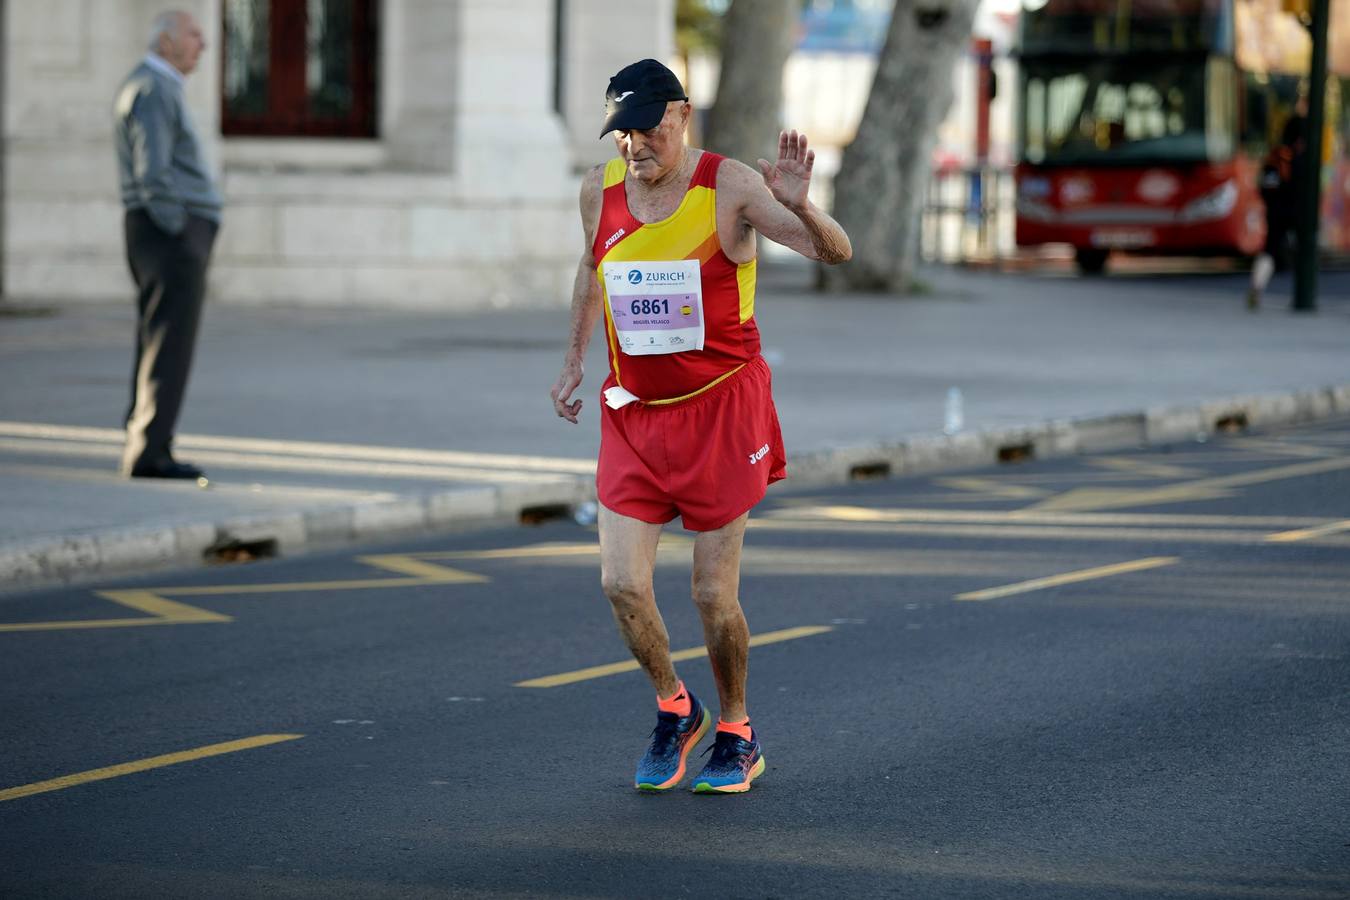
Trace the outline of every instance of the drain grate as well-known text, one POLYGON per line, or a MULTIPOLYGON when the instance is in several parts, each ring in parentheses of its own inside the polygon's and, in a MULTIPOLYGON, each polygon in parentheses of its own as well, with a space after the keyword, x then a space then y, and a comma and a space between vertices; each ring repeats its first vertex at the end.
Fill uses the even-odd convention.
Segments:
POLYGON ((266 538, 257 540, 230 539, 216 543, 204 551, 204 557, 207 562, 224 564, 253 562, 258 560, 276 558, 279 554, 279 544, 276 539, 266 538))
POLYGON ((849 479, 853 481, 860 481, 886 479, 890 477, 891 467, 888 462, 881 461, 858 464, 849 468, 849 479))
POLYGON ((571 507, 566 504, 543 504, 522 508, 519 514, 519 520, 521 525, 540 525, 546 522, 571 518, 571 507))
POLYGON ((1011 444, 1000 447, 997 452, 997 458, 1000 463, 1016 463, 1034 459, 1035 450, 1033 441, 1020 444, 1011 444))

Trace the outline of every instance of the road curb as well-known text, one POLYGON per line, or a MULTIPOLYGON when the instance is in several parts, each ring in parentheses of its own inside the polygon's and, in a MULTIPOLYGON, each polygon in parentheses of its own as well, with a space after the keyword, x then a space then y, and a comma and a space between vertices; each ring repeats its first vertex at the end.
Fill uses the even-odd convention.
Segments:
POLYGON ((872 477, 893 477, 961 468, 973 468, 1030 458, 1045 459, 1095 452, 1142 448, 1186 441, 1206 440, 1212 436, 1260 428, 1303 424, 1350 415, 1350 384, 1279 394, 1244 395, 1190 406, 1164 407, 1090 418, 1053 420, 1038 424, 947 435, 924 435, 896 441, 825 449, 790 457, 789 466, 793 486, 832 485, 872 477))
MULTIPOLYGON (((127 574, 154 568, 199 564, 229 548, 252 548, 280 554, 412 534, 499 526, 558 515, 595 497, 591 476, 559 476, 555 481, 467 488, 331 508, 230 518, 215 522, 117 529, 0 545, 0 586, 6 589, 27 588, 127 574)), ((971 468, 1028 458, 1044 459, 1205 439, 1215 434, 1308 423, 1350 414, 1350 384, 1285 393, 1240 396, 1188 406, 1158 408, 1118 414, 948 435, 921 435, 898 440, 820 449, 789 457, 793 487, 829 486, 857 480, 971 468)))
POLYGON ((556 481, 458 489, 330 508, 225 518, 219 521, 116 529, 0 545, 0 586, 6 589, 31 588, 168 567, 190 566, 239 548, 268 556, 414 534, 515 524, 536 513, 540 517, 559 514, 593 498, 592 479, 562 475, 556 481))

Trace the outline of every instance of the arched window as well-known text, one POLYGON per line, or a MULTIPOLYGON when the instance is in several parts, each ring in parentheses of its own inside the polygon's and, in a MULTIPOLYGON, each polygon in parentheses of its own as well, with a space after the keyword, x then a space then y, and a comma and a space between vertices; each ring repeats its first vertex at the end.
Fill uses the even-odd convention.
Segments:
POLYGON ((222 133, 229 135, 372 137, 376 136, 376 0, 224 0, 223 11, 222 133))

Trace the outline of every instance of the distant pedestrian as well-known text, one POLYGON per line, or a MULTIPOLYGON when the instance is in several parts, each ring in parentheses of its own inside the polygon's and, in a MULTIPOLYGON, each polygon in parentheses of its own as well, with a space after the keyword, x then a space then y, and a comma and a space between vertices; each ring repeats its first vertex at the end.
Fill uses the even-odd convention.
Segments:
POLYGON ((1304 100, 1299 105, 1286 121, 1279 143, 1272 147, 1262 166, 1259 187, 1266 211, 1267 236, 1263 250, 1253 262, 1251 282, 1248 295, 1248 308, 1256 309, 1272 275, 1290 267, 1295 234, 1298 184, 1305 166, 1306 148, 1306 124, 1304 100))
POLYGON ((154 18, 149 40, 149 52, 122 84, 114 103, 115 139, 119 166, 127 260, 138 291, 138 319, 130 404, 125 421, 127 436, 121 468, 130 477, 205 479, 200 469, 173 459, 171 444, 188 381, 205 291, 207 266, 221 218, 222 199, 206 166, 184 94, 185 78, 194 71, 206 44, 199 24, 188 12, 167 11, 154 18))

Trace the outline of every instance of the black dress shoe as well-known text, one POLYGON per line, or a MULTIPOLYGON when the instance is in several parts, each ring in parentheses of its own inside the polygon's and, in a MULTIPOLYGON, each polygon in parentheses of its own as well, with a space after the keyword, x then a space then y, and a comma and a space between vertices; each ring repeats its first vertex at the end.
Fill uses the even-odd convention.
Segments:
POLYGON ((134 478, 157 478, 195 480, 203 483, 207 480, 202 470, 192 465, 170 459, 134 467, 129 474, 134 478))

